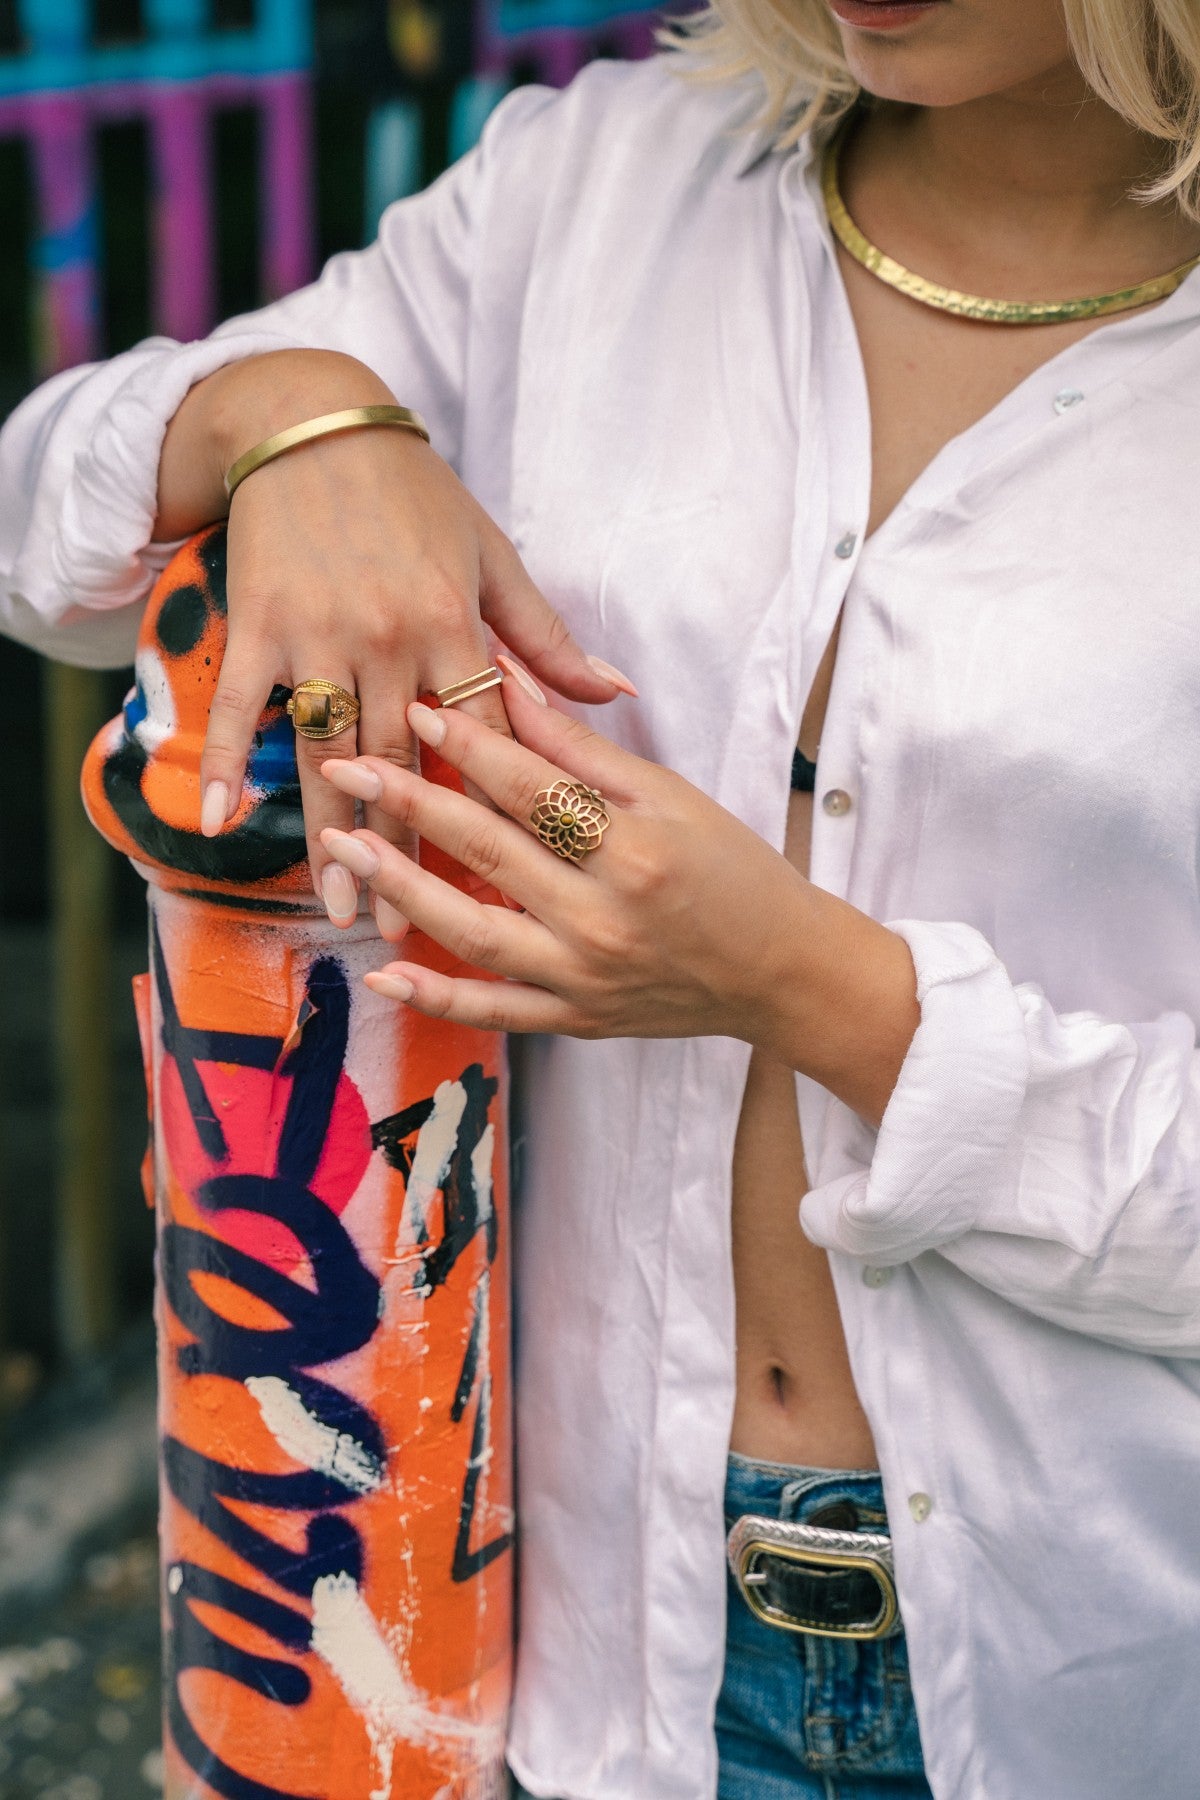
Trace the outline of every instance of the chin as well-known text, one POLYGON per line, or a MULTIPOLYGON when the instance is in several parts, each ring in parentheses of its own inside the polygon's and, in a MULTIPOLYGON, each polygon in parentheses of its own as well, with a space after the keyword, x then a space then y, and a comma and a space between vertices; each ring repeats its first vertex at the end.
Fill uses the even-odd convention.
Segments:
POLYGON ((992 0, 971 9, 954 0, 931 0, 922 5, 867 4, 867 0, 830 0, 848 69, 864 91, 880 99, 921 107, 951 107, 1021 89, 1063 69, 1070 61, 1069 44, 1056 17, 1029 19, 1029 0, 1000 8, 992 0))

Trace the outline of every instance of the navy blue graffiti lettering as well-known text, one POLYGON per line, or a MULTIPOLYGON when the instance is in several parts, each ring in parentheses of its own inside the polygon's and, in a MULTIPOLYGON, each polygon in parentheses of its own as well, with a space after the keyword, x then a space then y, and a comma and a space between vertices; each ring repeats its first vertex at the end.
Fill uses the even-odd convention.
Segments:
MULTIPOLYGON (((227 1156, 227 1141, 199 1065, 208 1061, 280 1073, 291 1085, 273 1173, 216 1174, 194 1196, 202 1211, 216 1217, 230 1208, 271 1218, 286 1226, 304 1255, 309 1282, 294 1278, 202 1229, 167 1221, 160 1237, 160 1268, 166 1299, 191 1339, 177 1353, 182 1372, 230 1378, 277 1377, 333 1440, 354 1439, 352 1475, 309 1469, 280 1475, 234 1468, 167 1435, 162 1448, 165 1479, 177 1501, 248 1566, 286 1590, 307 1598, 322 1575, 363 1576, 362 1537, 340 1510, 359 1499, 374 1467, 382 1476, 386 1455, 382 1432, 368 1408, 310 1372, 369 1343, 379 1323, 379 1281, 363 1264, 339 1217, 310 1190, 329 1130, 349 1034, 349 996, 345 973, 334 958, 320 958, 311 969, 291 1051, 283 1055, 283 1039, 248 1034, 200 1032, 182 1025, 160 941, 154 951, 166 1053, 174 1057, 199 1142, 215 1162, 227 1156), (269 1308, 283 1322, 259 1328, 234 1322, 210 1304, 196 1281, 205 1275, 218 1277, 269 1308), (282 1543, 239 1515, 238 1504, 309 1513, 302 1548, 282 1543)), ((168 1713, 178 1749, 193 1769, 223 1800, 295 1800, 235 1770, 206 1745, 185 1713, 179 1683, 186 1668, 208 1667, 293 1707, 306 1699, 309 1679, 295 1664, 239 1648, 194 1614, 189 1599, 202 1599, 257 1624, 286 1649, 305 1651, 309 1628, 302 1615, 191 1564, 170 1606, 166 1649, 168 1713)))
POLYGON ((282 1048, 282 1040, 274 1037, 211 1032, 183 1026, 180 1020, 166 966, 161 940, 152 916, 150 944, 156 984, 162 1013, 162 1041, 164 1053, 175 1061, 189 1110, 205 1153, 214 1160, 222 1160, 227 1154, 226 1136, 209 1099, 197 1063, 201 1060, 262 1069, 272 1069, 282 1048))
POLYGON ((312 1690, 306 1671, 292 1662, 249 1653, 218 1637, 193 1609, 191 1602, 199 1601, 240 1618, 266 1633, 285 1648, 301 1654, 310 1648, 310 1625, 305 1615, 192 1563, 173 1564, 167 1587, 168 1643, 171 1649, 171 1678, 167 1685, 167 1716, 172 1737, 182 1756, 203 1782, 228 1800, 305 1800, 298 1796, 248 1778, 211 1752, 195 1729, 183 1705, 178 1676, 193 1668, 213 1670, 286 1707, 303 1705, 312 1690))
POLYGON ((181 1348, 178 1361, 185 1373, 207 1372, 242 1379, 251 1374, 286 1374, 293 1367, 307 1368, 337 1359, 368 1343, 378 1325, 379 1282, 364 1266, 337 1215, 305 1187, 281 1177, 222 1176, 202 1186, 195 1197, 205 1209, 216 1213, 228 1208, 263 1214, 282 1222, 305 1249, 316 1286, 309 1287, 206 1232, 172 1224, 165 1226, 161 1239, 163 1278, 171 1304, 196 1341, 181 1348), (214 1274, 236 1283, 277 1312, 287 1323, 282 1327, 261 1329, 235 1324, 209 1306, 192 1285, 193 1273, 214 1274))
POLYGON ((326 1509, 339 1507, 358 1497, 357 1490, 325 1474, 309 1471, 278 1475, 235 1469, 168 1437, 164 1444, 163 1461, 167 1482, 176 1499, 230 1549, 288 1591, 307 1598, 320 1576, 343 1573, 361 1581, 363 1566, 361 1538, 349 1521, 326 1509), (304 1549, 298 1552, 255 1528, 222 1503, 226 1499, 252 1505, 319 1513, 307 1526, 304 1549))

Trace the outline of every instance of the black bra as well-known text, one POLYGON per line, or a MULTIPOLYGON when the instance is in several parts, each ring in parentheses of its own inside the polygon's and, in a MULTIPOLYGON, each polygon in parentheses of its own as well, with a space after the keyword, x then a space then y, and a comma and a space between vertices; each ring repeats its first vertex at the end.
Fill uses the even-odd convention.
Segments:
POLYGON ((791 774, 791 787, 793 791, 812 793, 815 787, 816 763, 806 758, 798 748, 793 752, 791 774))

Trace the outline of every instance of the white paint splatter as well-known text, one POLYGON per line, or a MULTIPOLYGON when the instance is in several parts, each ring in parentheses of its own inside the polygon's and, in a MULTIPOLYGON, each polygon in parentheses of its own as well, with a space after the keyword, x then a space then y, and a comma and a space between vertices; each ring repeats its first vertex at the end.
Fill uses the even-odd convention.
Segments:
POLYGON ((501 1753, 499 1728, 492 1722, 477 1723, 435 1711, 427 1696, 416 1688, 349 1573, 322 1576, 313 1587, 312 1647, 334 1674, 351 1704, 364 1716, 374 1739, 447 1749, 462 1748, 479 1762, 501 1753))
POLYGON ((171 687, 164 665, 157 651, 143 647, 137 653, 135 661, 135 677, 147 708, 145 716, 135 728, 133 736, 148 753, 154 753, 177 729, 177 719, 171 687))
POLYGON ((419 1130, 407 1186, 410 1211, 418 1218, 422 1217, 445 1179, 457 1142, 458 1132, 467 1102, 466 1090, 460 1080, 446 1080, 439 1084, 433 1097, 433 1111, 419 1130))
POLYGON ((298 1463, 333 1478, 360 1495, 372 1493, 382 1485, 385 1473, 375 1455, 349 1433, 341 1432, 312 1413, 286 1381, 277 1376, 247 1377, 244 1384, 259 1406, 263 1421, 279 1446, 298 1463))

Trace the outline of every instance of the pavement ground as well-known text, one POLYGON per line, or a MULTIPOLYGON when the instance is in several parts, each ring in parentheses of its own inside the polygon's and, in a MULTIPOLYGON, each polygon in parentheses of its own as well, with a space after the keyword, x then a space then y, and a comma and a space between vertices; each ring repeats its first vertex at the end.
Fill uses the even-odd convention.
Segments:
POLYGON ((0 1642, 0 1797, 4 1800, 154 1800, 162 1785, 160 1714, 160 1631, 157 1601, 157 1542, 149 1530, 127 1536, 112 1549, 90 1554, 74 1584, 52 1604, 23 1620, 20 1642, 0 1642))

